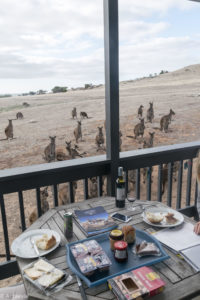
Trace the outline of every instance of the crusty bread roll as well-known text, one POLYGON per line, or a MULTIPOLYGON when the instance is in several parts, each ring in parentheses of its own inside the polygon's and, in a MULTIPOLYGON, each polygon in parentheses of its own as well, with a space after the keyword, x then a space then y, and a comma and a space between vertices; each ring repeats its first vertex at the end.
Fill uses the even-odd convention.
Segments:
POLYGON ((33 280, 35 280, 39 278, 39 277, 44 273, 38 270, 34 267, 31 268, 27 269, 24 270, 24 272, 27 276, 33 280))
POLYGON ((39 249, 43 250, 47 250, 53 247, 56 243, 56 239, 53 235, 50 237, 49 238, 47 234, 44 234, 40 239, 36 240, 36 244, 39 249))
POLYGON ((146 214, 147 219, 152 223, 160 223, 163 219, 165 217, 160 214, 156 214, 148 212, 146 214))
POLYGON ((129 225, 126 225, 122 227, 122 231, 124 235, 124 241, 126 241, 129 245, 129 243, 133 243, 135 240, 135 228, 134 230, 133 226, 129 225))

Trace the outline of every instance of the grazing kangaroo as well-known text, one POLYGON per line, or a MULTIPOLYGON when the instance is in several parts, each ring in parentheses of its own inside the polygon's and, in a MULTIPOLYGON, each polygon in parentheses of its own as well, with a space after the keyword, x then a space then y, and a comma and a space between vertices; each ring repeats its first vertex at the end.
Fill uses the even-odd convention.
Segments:
MULTIPOLYGON (((48 196, 49 196, 48 191, 48 187, 46 187, 42 190, 40 190, 41 209, 41 213, 43 214, 47 211, 49 210, 49 204, 47 200, 48 196)), ((37 220, 38 216, 36 207, 31 213, 29 216, 29 219, 30 225, 37 220)))
POLYGON ((25 107, 29 107, 31 105, 26 102, 23 102, 22 106, 23 105, 25 107))
POLYGON ((150 106, 147 111, 147 122, 153 123, 152 122, 154 118, 154 115, 153 102, 149 102, 150 106))
POLYGON ((149 138, 145 140, 144 140, 143 144, 143 148, 148 148, 153 147, 154 137, 155 132, 149 132, 149 138))
POLYGON ((76 107, 74 107, 71 113, 72 113, 72 118, 74 118, 72 119, 77 118, 77 114, 76 107))
POLYGON ((82 132, 81 125, 81 121, 77 121, 78 124, 74 131, 74 135, 76 140, 76 143, 78 143, 78 140, 81 139, 82 141, 82 132))
POLYGON ((7 120, 9 121, 9 123, 7 127, 5 129, 5 134, 8 140, 9 139, 13 139, 13 128, 12 119, 7 120))
POLYGON ((80 116, 82 119, 87 118, 88 118, 88 116, 86 112, 80 112, 80 116))
MULTIPOLYGON (((58 204, 61 205, 69 204, 70 202, 70 193, 69 184, 67 184, 69 183, 65 184, 61 186, 59 186, 58 195, 58 204)), ((75 199, 75 197, 77 186, 77 182, 75 181, 74 180, 72 184, 73 186, 73 193, 75 199)))
POLYGON ((144 123, 144 118, 140 120, 140 123, 136 124, 134 128, 135 139, 141 135, 143 138, 145 126, 144 123))
POLYGON ((56 156, 55 153, 56 147, 55 142, 56 136, 52 137, 53 136, 49 136, 50 140, 50 144, 46 147, 45 146, 44 153, 44 159, 48 162, 55 161, 56 156))
POLYGON ((145 106, 141 105, 140 106, 138 109, 138 118, 142 118, 143 113, 143 109, 144 107, 145 106))
POLYGON ((128 173, 128 189, 129 191, 133 190, 133 191, 135 190, 136 176, 136 170, 129 170, 128 173))
POLYGON ((19 119, 23 119, 23 114, 20 112, 19 111, 16 115, 16 118, 19 119))
POLYGON ((97 151, 99 151, 102 147, 104 143, 104 139, 103 130, 102 131, 103 127, 98 127, 99 132, 98 133, 96 136, 95 141, 95 142, 97 146, 97 151))
POLYGON ((94 198, 98 196, 98 188, 97 177, 91 177, 93 178, 89 178, 88 183, 88 197, 90 198, 94 198))
MULTIPOLYGON (((162 194, 164 194, 165 190, 166 184, 168 181, 168 164, 164 164, 162 171, 162 194)), ((177 161, 173 163, 172 170, 172 177, 174 181, 177 181, 177 174, 179 167, 180 163, 181 162, 177 161)))
POLYGON ((160 130, 163 131, 163 129, 166 134, 168 131, 168 127, 172 119, 172 115, 175 115, 175 113, 171 108, 170 111, 168 115, 164 115, 160 120, 160 130))

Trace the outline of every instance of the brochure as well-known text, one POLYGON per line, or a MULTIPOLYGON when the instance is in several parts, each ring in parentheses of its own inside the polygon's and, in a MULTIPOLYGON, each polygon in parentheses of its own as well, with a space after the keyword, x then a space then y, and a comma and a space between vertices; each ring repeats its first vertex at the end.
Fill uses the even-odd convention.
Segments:
POLYGON ((94 208, 83 210, 76 210, 74 211, 75 217, 75 219, 80 228, 85 234, 87 236, 97 235, 97 234, 106 232, 111 230, 117 227, 117 225, 115 222, 102 206, 99 206, 94 208))

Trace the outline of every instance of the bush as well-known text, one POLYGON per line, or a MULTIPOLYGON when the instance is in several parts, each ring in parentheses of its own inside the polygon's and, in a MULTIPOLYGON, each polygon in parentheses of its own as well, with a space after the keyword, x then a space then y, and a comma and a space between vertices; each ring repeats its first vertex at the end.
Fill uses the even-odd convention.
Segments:
POLYGON ((56 93, 67 92, 67 87, 63 87, 55 86, 52 90, 53 93, 56 93))

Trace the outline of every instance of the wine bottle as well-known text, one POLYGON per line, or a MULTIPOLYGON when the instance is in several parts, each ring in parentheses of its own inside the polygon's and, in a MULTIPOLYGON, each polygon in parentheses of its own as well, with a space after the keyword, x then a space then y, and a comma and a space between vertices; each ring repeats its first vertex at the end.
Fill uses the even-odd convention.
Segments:
POLYGON ((125 197, 126 199, 125 192, 125 181, 123 175, 123 169, 124 168, 120 167, 118 169, 118 177, 116 181, 116 207, 122 208, 125 207, 125 197))

